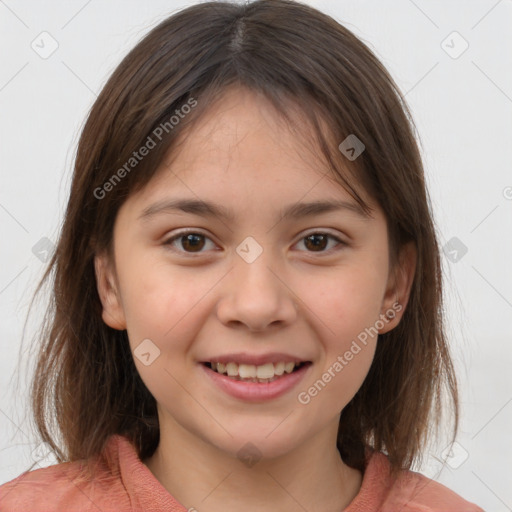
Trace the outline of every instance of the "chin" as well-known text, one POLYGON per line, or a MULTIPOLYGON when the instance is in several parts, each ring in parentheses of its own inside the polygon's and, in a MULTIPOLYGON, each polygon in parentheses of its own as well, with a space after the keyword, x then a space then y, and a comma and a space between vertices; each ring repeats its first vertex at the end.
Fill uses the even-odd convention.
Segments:
MULTIPOLYGON (((277 458, 287 454, 300 444, 299 441, 295 442, 291 439, 288 432, 272 432, 272 428, 259 429, 253 425, 253 427, 246 430, 239 430, 233 437, 227 436, 220 442, 212 442, 218 449, 233 457, 238 459, 249 467, 262 458, 268 459, 277 458)), ((280 423, 278 421, 273 428, 280 423)))

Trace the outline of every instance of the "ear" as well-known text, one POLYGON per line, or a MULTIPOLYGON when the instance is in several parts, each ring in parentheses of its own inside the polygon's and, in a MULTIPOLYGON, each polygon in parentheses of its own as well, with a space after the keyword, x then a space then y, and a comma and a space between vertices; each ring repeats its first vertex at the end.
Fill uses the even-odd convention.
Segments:
POLYGON ((111 264, 110 259, 107 254, 103 254, 94 256, 94 262, 97 287, 98 293, 103 307, 102 316, 104 322, 109 326, 120 331, 126 329, 126 322, 118 288, 116 282, 116 277, 111 264))
POLYGON ((414 242, 409 242, 401 248, 397 263, 390 273, 384 298, 380 317, 385 325, 382 329, 379 329, 379 334, 383 334, 390 331, 398 325, 405 311, 408 302, 411 289, 415 274, 417 259, 417 251, 414 242))

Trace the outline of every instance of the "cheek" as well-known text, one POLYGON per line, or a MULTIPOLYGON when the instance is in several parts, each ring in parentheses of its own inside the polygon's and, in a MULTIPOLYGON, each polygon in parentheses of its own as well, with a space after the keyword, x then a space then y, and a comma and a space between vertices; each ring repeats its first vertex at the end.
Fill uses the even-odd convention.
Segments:
MULTIPOLYGON (((197 268, 172 267, 165 262, 155 261, 143 267, 135 258, 124 269, 124 276, 120 276, 125 284, 123 288, 123 306, 126 318, 128 335, 132 351, 137 356, 137 348, 143 340, 149 339, 161 351, 157 362, 172 371, 183 371, 184 360, 191 345, 208 316, 208 295, 219 280, 219 276, 200 272, 197 268)), ((144 372, 145 366, 139 369, 144 372)))
POLYGON ((186 382, 188 368, 187 355, 190 345, 202 323, 201 315, 204 308, 201 300, 211 287, 210 279, 201 284, 201 279, 191 278, 189 273, 175 269, 171 271, 170 266, 157 261, 143 268, 136 260, 125 268, 123 295, 123 305, 126 317, 127 329, 130 346, 138 373, 146 386, 157 401, 164 403, 172 396, 174 400, 180 403, 180 407, 191 406, 182 401, 187 399, 179 383, 186 382))
POLYGON ((323 395, 314 407, 320 407, 320 403, 328 402, 332 410, 339 411, 351 400, 362 384, 372 363, 377 341, 377 331, 374 325, 379 318, 384 282, 380 269, 374 264, 373 271, 362 261, 360 266, 353 266, 340 269, 333 279, 333 273, 315 279, 316 287, 303 287, 300 292, 306 306, 307 316, 312 320, 316 336, 323 345, 323 354, 319 367, 306 386, 302 388, 310 397, 323 395))
POLYGON ((134 339, 141 336, 161 339, 192 307, 195 297, 191 286, 187 286, 183 277, 177 271, 171 272, 169 266, 156 261, 145 261, 134 254, 124 265, 120 280, 123 285, 122 290, 123 305, 129 332, 134 333, 134 339))
POLYGON ((300 298, 304 297, 304 303, 315 315, 332 344, 341 344, 340 350, 347 341, 355 337, 366 328, 375 324, 379 317, 384 287, 382 277, 374 272, 370 272, 363 266, 359 269, 354 267, 341 269, 338 273, 331 272, 322 277, 315 280, 315 287, 309 286, 304 286, 299 293, 300 298))

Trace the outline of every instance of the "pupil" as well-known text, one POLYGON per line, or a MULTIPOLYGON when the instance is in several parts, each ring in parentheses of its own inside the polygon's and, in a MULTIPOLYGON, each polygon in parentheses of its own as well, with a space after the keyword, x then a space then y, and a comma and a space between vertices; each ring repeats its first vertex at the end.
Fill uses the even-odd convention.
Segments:
MULTIPOLYGON (((314 235, 310 235, 305 239, 308 241, 313 242, 313 248, 316 249, 320 248, 321 249, 325 249, 328 236, 319 234, 312 234, 314 235), (317 239, 314 242, 313 239, 317 239)), ((307 241, 306 244, 307 246, 307 241)))
POLYGON ((191 248, 197 248, 201 249, 204 245, 204 241, 201 241, 202 235, 196 234, 188 234, 183 237, 184 238, 184 242, 182 242, 183 249, 187 249, 186 245, 190 243, 191 248))

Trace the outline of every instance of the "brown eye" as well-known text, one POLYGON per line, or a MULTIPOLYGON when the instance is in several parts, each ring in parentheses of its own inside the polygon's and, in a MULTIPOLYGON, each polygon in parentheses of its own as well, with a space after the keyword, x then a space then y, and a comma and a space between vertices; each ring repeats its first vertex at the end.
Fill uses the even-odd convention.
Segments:
POLYGON ((329 240, 337 241, 337 245, 345 246, 346 245, 344 242, 330 234, 326 233, 312 233, 303 238, 301 241, 308 250, 308 252, 329 252, 331 249, 325 250, 329 244, 329 240))
POLYGON ((204 240, 204 236, 199 234, 195 234, 191 233, 181 237, 182 241, 181 243, 182 247, 186 250, 199 251, 205 246, 204 240))
POLYGON ((312 249, 314 251, 322 251, 327 245, 328 236, 321 234, 313 234, 305 238, 305 244, 308 249, 312 249))
POLYGON ((207 242, 206 241, 210 240, 206 235, 195 232, 182 232, 175 235, 166 241, 163 245, 170 246, 175 252, 190 253, 201 253, 207 242))

